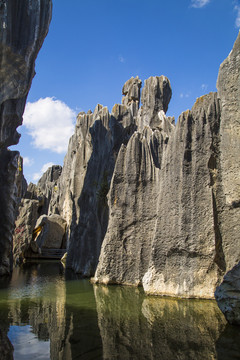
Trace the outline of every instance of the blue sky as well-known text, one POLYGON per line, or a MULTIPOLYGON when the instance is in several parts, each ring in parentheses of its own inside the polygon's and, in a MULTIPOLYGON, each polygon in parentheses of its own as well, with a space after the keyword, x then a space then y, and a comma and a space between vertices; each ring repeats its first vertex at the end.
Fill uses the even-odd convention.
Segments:
POLYGON ((36 74, 28 98, 24 119, 24 125, 18 129, 22 135, 19 145, 10 148, 19 150, 24 159, 24 173, 28 182, 36 182, 42 171, 52 164, 63 164, 63 159, 66 153, 68 140, 74 129, 75 117, 79 111, 93 110, 98 103, 108 107, 110 111, 115 103, 121 103, 121 92, 123 84, 132 76, 138 75, 142 81, 151 76, 166 75, 170 80, 173 93, 167 115, 175 116, 176 120, 182 111, 192 107, 197 97, 212 91, 216 91, 216 82, 220 64, 228 55, 238 34, 240 26, 240 0, 86 0, 53 0, 53 16, 48 35, 36 61, 36 74))

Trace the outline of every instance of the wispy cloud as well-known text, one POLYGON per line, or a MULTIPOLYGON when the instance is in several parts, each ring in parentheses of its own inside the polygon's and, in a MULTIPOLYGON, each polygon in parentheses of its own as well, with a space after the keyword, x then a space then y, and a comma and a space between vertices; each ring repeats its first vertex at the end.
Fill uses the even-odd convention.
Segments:
POLYGON ((34 163, 34 159, 32 159, 28 157, 23 157, 23 165, 29 167, 31 167, 34 163))
POLYGON ((126 59, 121 55, 120 54, 118 58, 121 63, 125 63, 126 61, 126 59))
POLYGON ((194 8, 201 8, 207 5, 211 0, 191 0, 191 4, 190 6, 194 8))
POLYGON ((240 28, 240 4, 236 4, 234 7, 234 9, 237 13, 237 16, 235 22, 236 27, 240 28))
POLYGON ((204 84, 204 82, 201 86, 201 89, 204 91, 206 91, 208 87, 208 84, 204 84))
POLYGON ((189 98, 190 94, 188 93, 180 93, 180 98, 189 98))
POLYGON ((49 163, 44 164, 39 172, 34 173, 32 177, 33 181, 36 181, 37 182, 40 178, 48 169, 50 167, 54 165, 52 162, 47 162, 49 163))
POLYGON ((65 104, 62 101, 47 97, 48 98, 42 98, 33 103, 27 103, 23 119, 23 125, 27 128, 29 133, 33 140, 33 145, 39 149, 47 149, 57 153, 65 153, 67 149, 70 136, 73 134, 74 128, 74 122, 77 114, 65 104))

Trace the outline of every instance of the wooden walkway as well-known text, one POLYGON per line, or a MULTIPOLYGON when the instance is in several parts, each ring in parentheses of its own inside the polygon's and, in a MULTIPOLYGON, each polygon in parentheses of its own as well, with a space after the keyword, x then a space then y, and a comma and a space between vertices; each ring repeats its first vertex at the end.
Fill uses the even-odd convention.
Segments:
POLYGON ((51 259, 60 260, 62 257, 67 251, 66 249, 51 249, 43 248, 45 249, 41 249, 41 254, 31 252, 31 256, 28 257, 31 259, 51 259))

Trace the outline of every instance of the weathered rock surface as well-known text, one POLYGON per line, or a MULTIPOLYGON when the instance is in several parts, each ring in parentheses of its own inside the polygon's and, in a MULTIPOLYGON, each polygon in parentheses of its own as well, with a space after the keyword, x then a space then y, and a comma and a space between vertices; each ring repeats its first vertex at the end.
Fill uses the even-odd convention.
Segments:
POLYGON ((0 114, 0 156, 1 160, 0 179, 0 228, 1 234, 0 245, 1 249, 0 262, 0 275, 11 272, 11 262, 12 234, 14 226, 16 202, 16 188, 14 181, 17 168, 17 159, 19 155, 17 152, 10 153, 7 149, 8 146, 18 143, 20 136, 15 129, 22 124, 22 117, 28 92, 30 88, 32 79, 34 75, 34 67, 37 54, 47 33, 51 17, 52 4, 51 0, 39 0, 32 2, 25 0, 2 0, 0 4, 0 114))
MULTIPOLYGON (((212 297, 218 280, 218 272, 219 268, 216 262, 216 240, 214 230, 214 223, 213 204, 210 173, 212 171, 209 164, 211 158, 215 156, 217 146, 220 117, 219 103, 216 94, 209 94, 199 100, 192 110, 182 114, 175 129, 170 119, 166 117, 163 111, 163 105, 159 102, 159 109, 155 108, 155 113, 162 115, 154 123, 155 130, 151 129, 149 125, 144 125, 144 130, 133 134, 126 147, 122 146, 118 156, 114 172, 109 195, 110 216, 108 228, 102 247, 101 254, 94 281, 106 283, 121 283, 137 285, 143 283, 145 290, 150 293, 167 295, 193 297, 212 297)), ((152 124, 151 119, 140 109, 140 115, 145 123, 152 124)), ((155 94, 148 85, 147 90, 150 94, 155 94)), ((221 257, 221 250, 217 256, 221 257)), ((157 102, 152 100, 153 105, 157 102)))
POLYGON ((43 215, 37 220, 34 231, 36 237, 31 245, 32 249, 36 252, 41 250, 43 248, 50 248, 58 249, 63 248, 65 244, 64 237, 66 229, 66 221, 59 215, 55 214, 50 216, 43 215))
POLYGON ((17 165, 17 169, 15 177, 15 184, 17 189, 17 193, 16 195, 19 203, 21 200, 24 196, 27 190, 28 184, 27 186, 27 182, 23 174, 23 159, 20 155, 18 158, 17 165))
MULTIPOLYGON (((22 174, 22 164, 21 157, 18 161, 18 166, 15 183, 17 184, 17 191, 18 193, 17 198, 19 199, 20 203, 17 216, 15 223, 15 228, 13 236, 13 260, 14 264, 22 263, 27 257, 31 257, 32 252, 31 247, 33 236, 33 231, 40 216, 48 214, 50 201, 53 195, 57 191, 56 186, 57 181, 61 173, 61 166, 52 166, 42 176, 37 185, 30 183, 26 190, 25 187, 25 180, 22 174)), ((38 252, 38 246, 34 248, 38 252)))
POLYGON ((39 216, 39 200, 23 199, 22 200, 19 207, 19 213, 17 219, 15 223, 15 228, 13 238, 13 258, 15 264, 19 264, 23 262, 29 251, 32 239, 34 227, 39 216))
POLYGON ((138 90, 141 85, 141 81, 137 78, 132 80, 132 85, 128 84, 127 89, 124 90, 125 100, 128 105, 114 105, 111 115, 107 108, 98 104, 94 112, 82 113, 78 115, 75 132, 70 140, 69 145, 68 152, 65 158, 62 173, 57 185, 58 190, 52 198, 49 208, 49 214, 54 213, 58 213, 67 221, 68 229, 68 249, 67 266, 73 268, 76 272, 81 273, 86 276, 92 276, 95 272, 103 239, 105 235, 108 223, 109 213, 107 199, 107 195, 114 168, 117 155, 121 145, 127 143, 136 127, 135 122, 135 117, 133 112, 138 106, 140 99, 138 90), (137 90, 128 90, 136 87, 137 90), (127 95, 129 91, 131 94, 127 95))
POLYGON ((15 176, 17 169, 17 161, 19 154, 18 152, 12 152, 6 149, 2 149, 0 152, 0 162, 1 166, 0 171, 0 231, 1 229, 0 246, 1 249, 0 254, 0 276, 11 273, 12 268, 12 237, 16 213, 16 201, 17 203, 16 195, 15 176))
MULTIPOLYGON (((49 205, 51 201, 51 200, 55 193, 58 193, 58 189, 57 182, 62 172, 62 167, 58 165, 54 165, 48 168, 48 169, 42 176, 37 183, 38 195, 39 196, 43 197, 44 201, 43 200, 42 210, 42 214, 48 214, 49 210, 49 205)), ((58 201, 58 196, 56 196, 54 200, 58 201)))
POLYGON ((142 106, 139 110, 136 123, 137 130, 130 139, 127 145, 123 145, 118 155, 109 193, 109 222, 94 280, 98 282, 109 283, 142 284, 146 293, 172 296, 213 298, 216 286, 220 283, 225 272, 240 260, 239 223, 239 148, 240 144, 239 121, 239 68, 240 34, 231 53, 220 69, 218 83, 218 93, 211 93, 198 99, 192 109, 182 113, 174 129, 173 120, 165 115, 171 95, 170 83, 166 77, 151 78, 145 81, 142 97, 142 106))
MULTIPOLYGON (((155 129, 150 129, 151 119, 149 121, 148 114, 141 109, 149 108, 149 102, 154 104, 154 116, 160 112, 163 108, 167 108, 167 102, 163 104, 160 100, 159 91, 156 91, 156 85, 162 84, 163 79, 169 84, 167 78, 163 77, 157 78, 150 78, 149 81, 153 85, 154 89, 150 89, 148 82, 146 80, 147 87, 144 91, 145 97, 142 101, 143 105, 139 111, 145 124, 143 132, 136 131, 131 137, 127 145, 122 145, 117 158, 110 190, 109 195, 109 221, 108 230, 102 246, 101 255, 95 277, 95 281, 106 283, 118 283, 133 284, 137 285, 142 283, 142 278, 148 267, 151 251, 151 240, 154 234, 155 229, 157 202, 156 202, 159 185, 159 174, 162 154, 167 142, 173 126, 163 112, 161 114, 163 121, 167 123, 167 126, 163 126, 166 132, 159 128, 155 129), (157 99, 152 99, 152 97, 157 97, 157 99)), ((163 89, 161 93, 161 98, 165 100, 166 96, 163 89)), ((167 87, 166 91, 171 93, 171 89, 167 87)), ((155 119, 154 128, 157 126, 155 119)), ((161 121, 158 117, 158 125, 161 121)))
POLYGON ((219 147, 220 152, 219 161, 219 173, 217 177, 215 193, 217 214, 218 214, 217 220, 219 225, 219 237, 223 255, 223 259, 227 273, 224 278, 222 284, 216 289, 215 296, 220 308, 229 322, 240 325, 240 268, 239 264, 240 256, 240 240, 239 236, 240 230, 240 175, 239 177, 240 161, 239 155, 240 149, 240 105, 239 101, 240 97, 240 33, 227 59, 221 64, 217 83, 218 95, 221 100, 222 108, 220 132, 221 140, 219 147))
POLYGON ((240 100, 240 32, 232 50, 226 60, 221 64, 217 82, 218 96, 220 99, 222 107, 220 130, 220 140, 219 148, 220 152, 219 157, 219 173, 216 185, 216 206, 218 214, 219 232, 220 230, 223 252, 226 265, 226 271, 228 271, 240 261, 240 240, 239 236, 240 230, 240 178, 239 174, 240 164, 240 100))
POLYGON ((211 160, 215 155, 216 138, 220 120, 220 111, 218 99, 216 94, 209 94, 198 100, 193 109, 182 114, 179 119, 173 135, 170 139, 162 160, 158 198, 156 226, 152 244, 151 259, 148 270, 143 279, 143 286, 147 293, 186 297, 213 297, 214 290, 217 285, 221 259, 216 259, 221 257, 221 249, 217 249, 216 238, 214 227, 214 209, 211 178, 212 165, 211 160))
POLYGON ((138 126, 139 130, 143 130, 145 126, 149 125, 153 130, 157 128, 161 128, 162 124, 161 114, 165 114, 168 109, 168 105, 171 99, 172 91, 169 79, 165 76, 155 77, 151 77, 145 81, 144 86, 141 97, 142 106, 140 109, 138 116, 138 126))
POLYGON ((225 316, 228 322, 232 324, 240 325, 240 262, 232 268, 229 272, 227 272, 223 279, 223 281, 217 288, 215 292, 215 297, 217 301, 219 307, 225 316))
POLYGON ((127 106, 131 108, 131 111, 134 117, 136 117, 138 112, 140 99, 140 91, 142 84, 142 83, 138 76, 134 78, 133 77, 126 82, 123 87, 122 92, 123 97, 122 98, 122 104, 127 106))

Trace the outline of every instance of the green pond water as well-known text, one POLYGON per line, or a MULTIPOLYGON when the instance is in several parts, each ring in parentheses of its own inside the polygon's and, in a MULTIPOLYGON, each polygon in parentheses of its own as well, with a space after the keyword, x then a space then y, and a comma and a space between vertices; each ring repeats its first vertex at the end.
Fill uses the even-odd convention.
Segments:
POLYGON ((88 280, 78 278, 71 273, 66 273, 60 262, 27 263, 20 269, 15 269, 10 279, 0 279, 0 360, 11 359, 50 359, 54 360, 63 359, 124 359, 159 359, 163 360, 180 359, 199 359, 203 360, 214 359, 240 359, 240 328, 228 325, 214 301, 186 300, 170 299, 145 296, 141 288, 91 285, 88 280))

